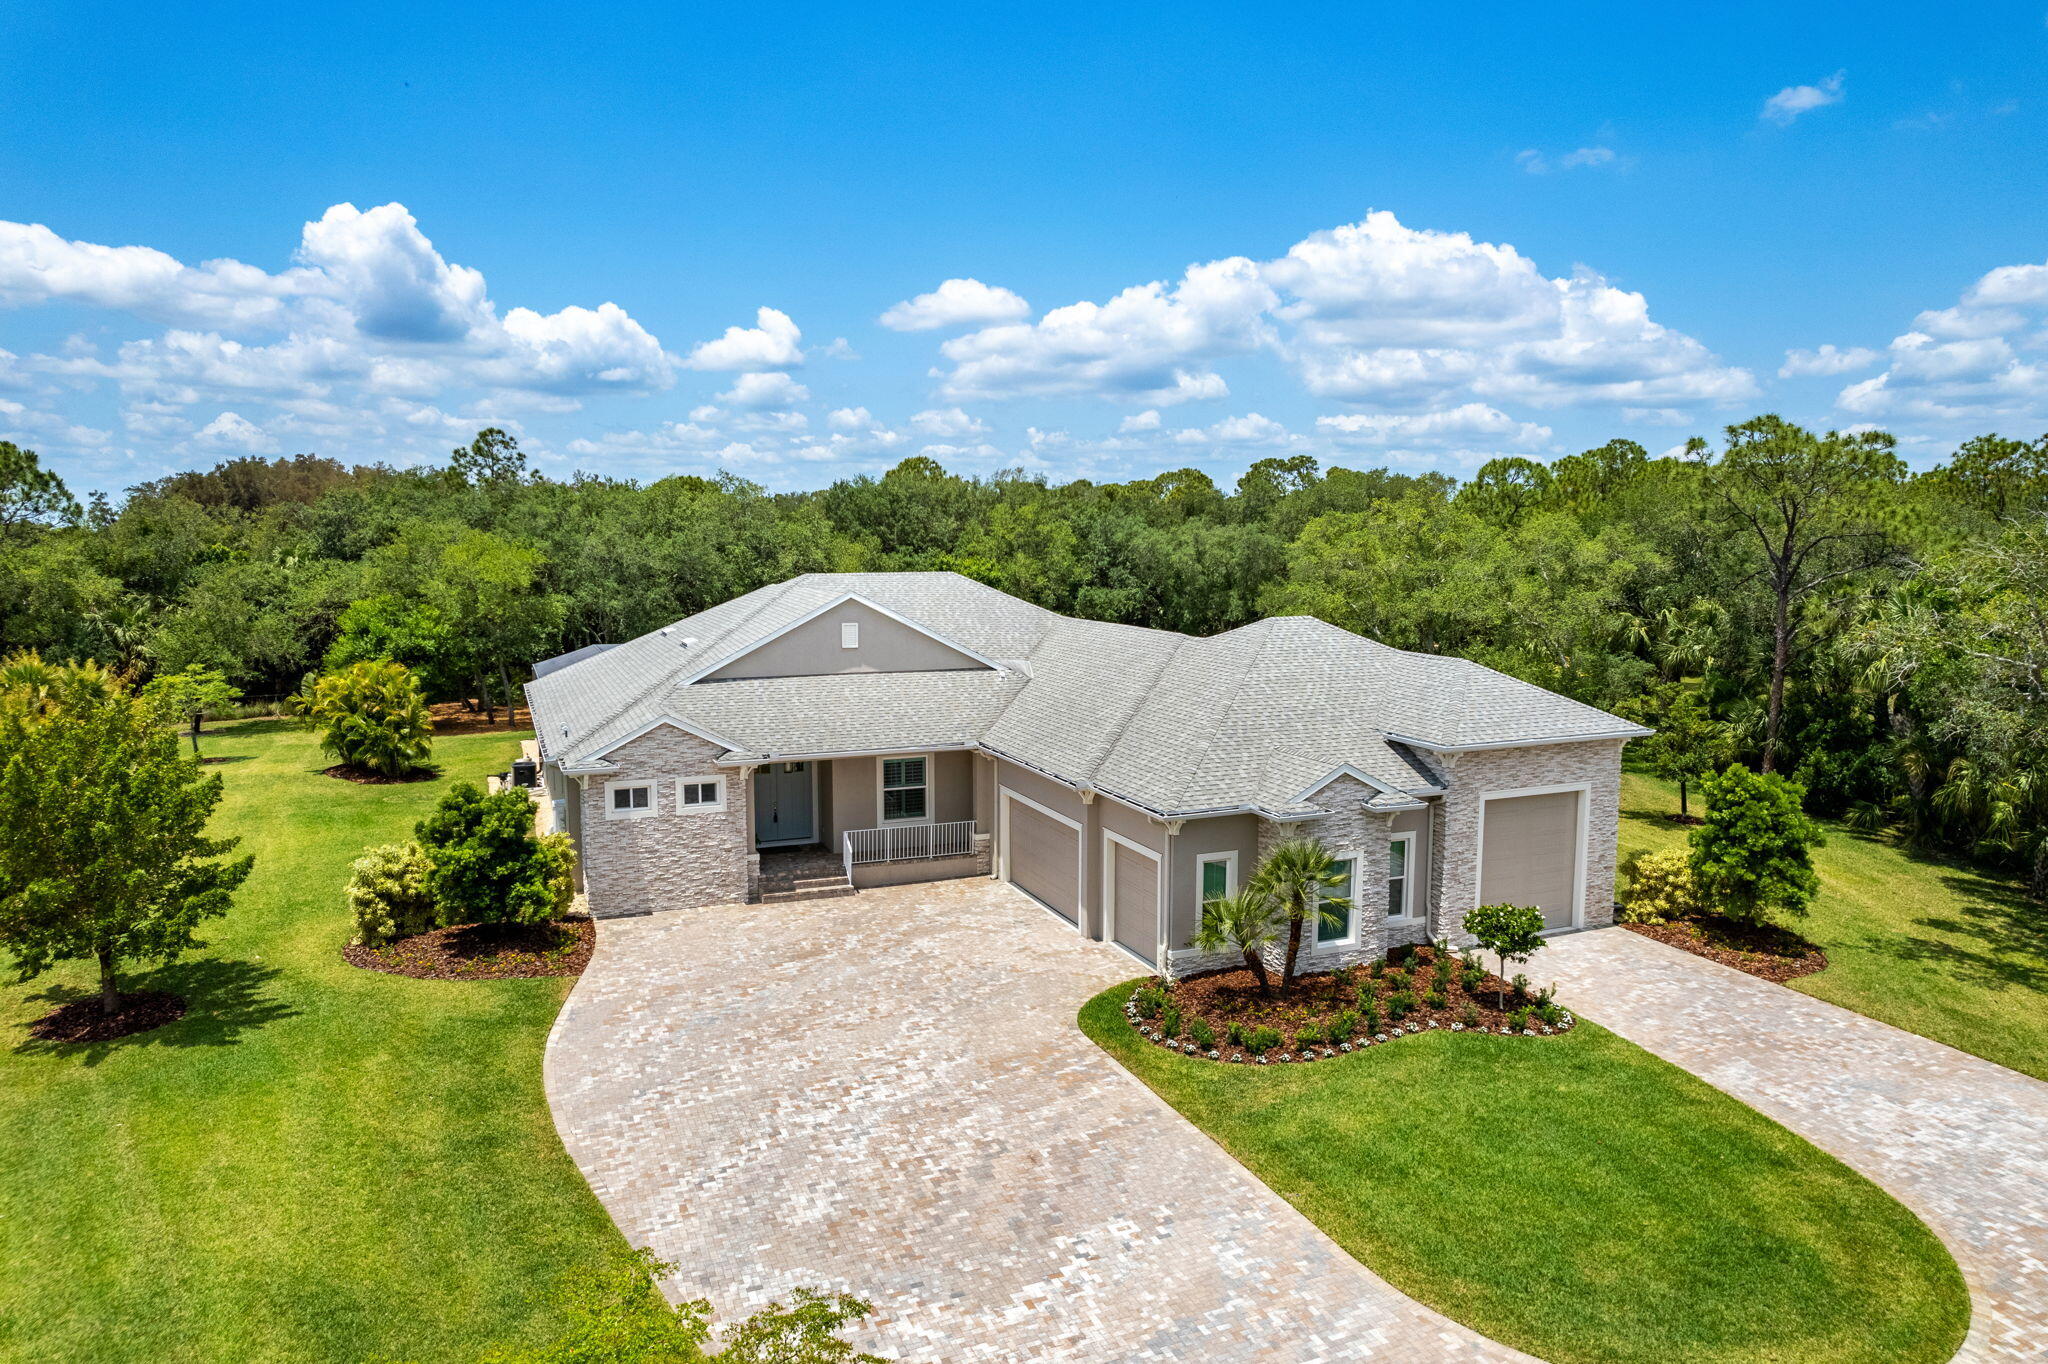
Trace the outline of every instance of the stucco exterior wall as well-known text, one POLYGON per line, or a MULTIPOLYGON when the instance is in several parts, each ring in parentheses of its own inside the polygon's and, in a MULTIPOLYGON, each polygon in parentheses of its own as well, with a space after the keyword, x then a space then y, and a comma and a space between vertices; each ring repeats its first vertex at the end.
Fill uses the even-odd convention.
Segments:
POLYGON ((881 612, 857 602, 848 602, 770 641, 707 675, 713 680, 854 673, 980 669, 986 665, 881 612), (841 624, 858 625, 858 646, 850 649, 842 646, 841 624))
POLYGON ((1587 787, 1582 828, 1586 839, 1581 895, 1582 927, 1611 924, 1618 828, 1622 741, 1612 740, 1439 756, 1450 780, 1438 823, 1441 875, 1430 921, 1430 934, 1465 946, 1470 940, 1462 928, 1462 915, 1476 904, 1482 802, 1488 795, 1583 784, 1587 787))
POLYGON ((1170 945, 1176 949, 1187 949, 1200 919, 1200 891, 1197 868, 1199 858, 1205 854, 1235 852, 1238 884, 1240 888, 1257 866, 1258 820, 1249 813, 1187 821, 1173 838, 1169 873, 1170 945))
POLYGON ((585 779, 580 794, 584 878, 594 916, 617 916, 750 900, 757 861, 752 848, 750 774, 715 766, 721 748, 666 724, 611 752, 618 772, 585 779), (678 779, 721 777, 725 780, 725 808, 716 812, 684 811, 678 806, 678 779), (610 786, 633 781, 654 782, 652 813, 644 817, 612 818, 607 814, 610 786))

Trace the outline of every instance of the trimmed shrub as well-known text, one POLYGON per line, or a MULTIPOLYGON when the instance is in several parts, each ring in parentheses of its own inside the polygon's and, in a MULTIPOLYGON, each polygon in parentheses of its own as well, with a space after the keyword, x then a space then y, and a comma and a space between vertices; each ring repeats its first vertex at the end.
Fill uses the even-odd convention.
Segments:
POLYGON ((1426 995, 1426 1002, 1428 1007, 1434 1010, 1440 1010, 1446 1008, 1448 1003, 1447 995, 1440 989, 1433 989, 1426 995))
POLYGON ((1546 999, 1538 1003, 1535 1007, 1536 1016, 1545 1024, 1554 1027, 1562 1021, 1563 1010, 1553 1002, 1546 999))
POLYGON ((1474 966, 1468 966, 1460 972, 1460 985, 1467 994, 1477 992, 1484 980, 1484 970, 1474 966))
POLYGON ((1198 1018, 1193 1021, 1188 1030, 1189 1037, 1200 1048, 1206 1051, 1215 1049, 1217 1040, 1213 1028, 1206 1020, 1198 1018))
POLYGON ((1177 1006, 1170 1003, 1163 1008, 1160 1017, 1160 1030, 1167 1038, 1177 1038, 1181 1032, 1182 1016, 1177 1006))
POLYGON ((1314 1024, 1304 1024, 1295 1031, 1294 1044, 1298 1048, 1320 1045, 1324 1039, 1322 1030, 1314 1024))
POLYGON ((1228 1044, 1234 1047, 1243 1047, 1246 1043, 1247 1033, 1241 1022, 1233 1020, 1226 1026, 1225 1039, 1228 1044))
POLYGON ((1624 863, 1623 870, 1629 880, 1620 917, 1624 923, 1655 924, 1695 917, 1704 910, 1687 849, 1676 849, 1657 853, 1635 853, 1624 863))
POLYGON ((1518 1032, 1527 1028, 1531 1011, 1528 1006, 1522 1006, 1510 1011, 1507 1016, 1508 1025, 1518 1032))
POLYGON ((1330 1041, 1341 1044, 1350 1040, 1357 1032, 1360 1020, 1357 1011, 1346 1009, 1338 1013, 1329 1024, 1328 1035, 1330 1041))
POLYGON ((475 783, 463 782, 452 787, 435 810, 415 827, 429 864, 428 883, 442 924, 483 923, 535 924, 550 921, 558 912, 560 858, 546 850, 533 830, 534 808, 526 792, 514 789, 487 796, 475 783))
POLYGON ((1146 985, 1137 990, 1132 998, 1140 1017, 1149 1020, 1158 1018, 1166 1003, 1166 996, 1163 989, 1155 985, 1146 985))
POLYGON ((1415 997, 1407 991, 1398 991, 1388 996, 1386 1001, 1389 1020, 1398 1022, 1417 1007, 1415 997))
POLYGON ((1710 776, 1701 783, 1709 807, 1703 822, 1690 836, 1690 862, 1698 894, 1721 915, 1753 925, 1771 922, 1780 915, 1805 915, 1819 884, 1811 860, 1811 849, 1825 842, 1818 825, 1803 812, 1804 788, 1774 775, 1758 774, 1734 765, 1718 776, 1710 776))
POLYGON ((379 946, 398 938, 429 931, 436 923, 435 901, 428 887, 429 864, 424 850, 416 840, 371 848, 353 862, 345 895, 354 915, 356 930, 352 946, 379 946))
POLYGON ((1463 1007, 1460 1014, 1460 1021, 1467 1027, 1477 1027, 1480 1019, 1479 1011, 1475 1005, 1468 1001, 1463 1007))
POLYGON ((1398 968, 1389 968, 1384 975, 1384 981, 1388 989, 1394 991, 1402 991, 1408 987, 1410 980, 1408 971, 1398 968))

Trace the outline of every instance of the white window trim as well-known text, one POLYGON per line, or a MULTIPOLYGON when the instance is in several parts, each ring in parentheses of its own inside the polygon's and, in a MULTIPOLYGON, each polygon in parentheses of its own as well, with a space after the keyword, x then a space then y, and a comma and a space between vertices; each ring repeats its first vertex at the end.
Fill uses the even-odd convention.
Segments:
POLYGON ((876 820, 878 826, 916 825, 934 823, 936 805, 933 761, 931 753, 897 753, 878 757, 875 764, 876 784, 876 820), (887 761, 898 759, 922 759, 924 766, 925 814, 921 817, 901 817, 892 820, 886 815, 884 777, 887 761))
POLYGON ((1305 926, 1313 948, 1321 950, 1332 950, 1356 946, 1360 940, 1362 925, 1358 889, 1363 860, 1358 850, 1341 850, 1331 854, 1334 861, 1350 861, 1350 885, 1346 897, 1350 902, 1347 932, 1343 937, 1327 940, 1320 937, 1320 918, 1313 913, 1305 926))
POLYGON ((858 621, 841 621, 840 626, 840 648, 845 649, 859 649, 860 626, 858 621))
POLYGON ((625 780, 613 780, 605 784, 603 798, 606 818, 613 820, 631 820, 655 817, 659 813, 658 780, 649 778, 636 778, 625 780), (642 788, 648 791, 648 803, 645 809, 617 809, 614 804, 614 792, 642 788))
MULTIPOLYGON (((1166 958, 1165 907, 1166 878, 1161 854, 1105 827, 1102 831, 1101 898, 1104 906, 1105 942, 1143 962, 1118 940, 1117 921, 1120 912, 1115 895, 1115 846, 1121 846, 1154 862, 1155 900, 1151 908, 1155 961, 1148 964, 1156 971, 1164 971, 1166 958)), ((1142 916, 1142 909, 1133 912, 1142 916)))
POLYGON ((1577 821, 1577 843, 1575 864, 1576 886, 1571 925, 1544 931, 1544 935, 1572 931, 1583 927, 1585 922, 1587 854, 1590 837, 1589 825, 1591 782, 1577 782, 1485 792, 1481 798, 1473 867, 1472 908, 1482 904, 1486 807, 1492 801, 1528 796, 1575 792, 1579 794, 1577 821))
POLYGON ((677 813, 688 815, 722 813, 728 809, 726 778, 722 775, 700 775, 679 777, 676 782, 675 800, 677 813), (686 785, 710 784, 716 786, 716 803, 702 803, 686 805, 683 800, 682 788, 686 785))
POLYGON ((1225 896, 1234 895, 1238 889, 1238 853, 1233 851, 1198 854, 1195 860, 1195 872, 1194 887, 1197 918, 1208 901, 1203 892, 1206 865, 1220 862, 1225 868, 1225 896))
POLYGON ((1396 843, 1407 844, 1404 856, 1403 905, 1400 914, 1388 913, 1388 921, 1397 921, 1405 925, 1413 922, 1417 917, 1415 892, 1417 831, 1410 830, 1393 833, 1389 838, 1388 880, 1391 880, 1391 846, 1396 843))

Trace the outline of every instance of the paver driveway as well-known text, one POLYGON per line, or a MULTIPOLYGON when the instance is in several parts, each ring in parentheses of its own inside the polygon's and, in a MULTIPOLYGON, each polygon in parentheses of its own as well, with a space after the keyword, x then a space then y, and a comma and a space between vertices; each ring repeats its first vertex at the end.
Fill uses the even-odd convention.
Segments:
POLYGON ((1949 1247, 1971 1291, 1972 1325, 1956 1360, 2048 1360, 2048 1084, 1616 927, 1555 939, 1531 962, 1531 974, 1559 982, 1560 997, 1608 1028, 1752 1106, 1857 1169, 1910 1207, 1949 1247))
POLYGON ((1420 1306, 1371 1274, 1089 1042, 1073 1022, 1088 997, 1142 970, 1116 949, 1088 942, 1008 886, 972 879, 871 891, 839 900, 693 911, 602 923, 596 955, 556 1025, 547 1051, 547 1091, 566 1145, 630 1241, 682 1266, 670 1288, 735 1316, 800 1284, 852 1291, 877 1304, 862 1346, 905 1361, 1457 1361, 1526 1359, 1420 1306))

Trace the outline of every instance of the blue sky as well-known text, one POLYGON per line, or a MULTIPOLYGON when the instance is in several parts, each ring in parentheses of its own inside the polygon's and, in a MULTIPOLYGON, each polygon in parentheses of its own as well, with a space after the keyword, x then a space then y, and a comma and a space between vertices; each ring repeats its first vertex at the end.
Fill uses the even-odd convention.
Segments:
POLYGON ((1820 425, 1883 425, 1924 466, 1970 433, 2048 430, 2048 107, 2044 5, 1742 7, 1700 14, 1514 6, 734 7, 361 5, 314 14, 275 5, 214 5, 198 18, 151 8, 18 3, 0 16, 5 137, 0 152, 0 436, 35 447, 77 486, 110 488, 242 453, 318 451, 351 460, 436 458, 482 423, 513 428, 543 466, 643 477, 726 468, 775 488, 810 487, 929 449, 953 468, 1116 478, 1192 464, 1225 481, 1265 454, 1463 472, 1499 452, 1549 457, 1623 434, 1657 450, 1764 409, 1820 425))

